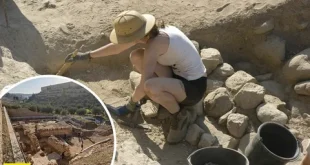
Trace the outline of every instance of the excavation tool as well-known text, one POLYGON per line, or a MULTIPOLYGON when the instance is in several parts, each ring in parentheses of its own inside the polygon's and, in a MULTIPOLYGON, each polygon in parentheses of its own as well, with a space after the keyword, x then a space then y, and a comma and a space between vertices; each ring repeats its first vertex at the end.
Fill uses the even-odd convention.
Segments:
POLYGON ((6 22, 6 26, 8 27, 9 26, 7 12, 5 2, 5 0, 2 0, 2 7, 3 9, 6 22))
POLYGON ((109 112, 115 117, 115 121, 120 124, 123 125, 133 128, 137 128, 146 130, 150 130, 149 126, 145 124, 138 124, 138 119, 140 112, 140 110, 137 110, 137 111, 133 113, 128 115, 129 116, 119 116, 119 114, 117 112, 117 108, 114 107, 108 104, 105 104, 109 112))
MULTIPOLYGON (((70 67, 74 62, 65 62, 65 64, 63 64, 63 65, 57 73, 56 75, 63 75, 70 67)), ((83 45, 78 49, 77 49, 73 52, 71 56, 72 58, 76 56, 78 52, 78 51, 82 49, 84 45, 83 45)))

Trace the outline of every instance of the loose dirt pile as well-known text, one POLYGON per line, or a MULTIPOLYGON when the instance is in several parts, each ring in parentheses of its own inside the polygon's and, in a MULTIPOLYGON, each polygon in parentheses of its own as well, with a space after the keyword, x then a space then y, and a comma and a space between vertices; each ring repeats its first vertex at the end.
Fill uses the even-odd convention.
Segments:
MULTIPOLYGON (((44 4, 39 2, 15 0, 8 2, 8 14, 11 28, 4 28, 4 19, 0 17, 0 42, 2 53, 2 62, 0 76, 4 77, 0 82, 0 87, 34 75, 43 73, 54 74, 62 65, 64 57, 82 44, 86 45, 83 51, 94 49, 108 42, 108 35, 112 28, 111 23, 114 17, 123 10, 130 9, 152 13, 157 17, 180 28, 192 39, 197 41, 200 45, 202 59, 207 66, 209 74, 208 87, 204 101, 205 108, 204 112, 209 117, 201 119, 208 127, 212 135, 218 138, 220 143, 241 150, 254 133, 261 122, 272 121, 283 123, 287 123, 293 133, 301 140, 310 137, 309 123, 310 119, 309 80, 309 60, 310 34, 309 26, 310 8, 310 2, 306 0, 286 0, 240 1, 226 0, 216 1, 212 0, 180 1, 176 0, 168 1, 157 0, 152 3, 140 0, 102 1, 98 0, 50 1, 44 4), (11 58, 6 57, 11 53, 11 58)), ((150 125, 151 131, 127 128, 116 124, 117 142, 118 151, 116 164, 134 164, 138 162, 150 164, 186 164, 186 158, 196 147, 200 140, 193 138, 194 147, 186 142, 174 146, 166 145, 161 127, 157 125, 150 125)), ((91 88, 106 103, 116 106, 123 105, 132 91, 129 76, 131 69, 128 58, 129 50, 120 55, 75 64, 70 70, 66 76, 76 79, 91 88)), ((189 127, 195 130, 203 129, 206 141, 200 145, 211 144, 213 140, 198 123, 189 127)))

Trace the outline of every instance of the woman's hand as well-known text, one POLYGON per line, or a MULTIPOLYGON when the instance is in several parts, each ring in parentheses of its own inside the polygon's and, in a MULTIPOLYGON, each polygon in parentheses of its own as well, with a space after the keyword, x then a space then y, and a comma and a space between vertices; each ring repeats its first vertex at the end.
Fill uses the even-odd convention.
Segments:
POLYGON ((73 53, 71 53, 68 55, 67 56, 65 60, 65 62, 73 62, 87 60, 91 59, 90 54, 90 52, 82 53, 83 52, 78 52, 76 56, 75 57, 71 57, 73 56, 73 53))

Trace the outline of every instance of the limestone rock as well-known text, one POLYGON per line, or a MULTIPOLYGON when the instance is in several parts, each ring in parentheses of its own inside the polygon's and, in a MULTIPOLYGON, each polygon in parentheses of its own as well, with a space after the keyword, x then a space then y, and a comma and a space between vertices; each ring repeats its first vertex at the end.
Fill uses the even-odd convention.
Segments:
POLYGON ((263 34, 270 31, 274 28, 274 19, 271 19, 263 23, 254 29, 254 33, 257 34, 263 34))
POLYGON ((266 90, 266 94, 269 94, 277 97, 281 99, 281 100, 285 100, 287 99, 287 95, 286 97, 284 86, 276 82, 277 81, 267 80, 269 81, 264 81, 260 83, 266 90))
POLYGON ((220 65, 210 74, 212 75, 208 76, 212 79, 223 80, 224 82, 227 78, 228 77, 234 74, 234 69, 231 65, 227 63, 224 63, 220 65))
POLYGON ((310 125, 310 115, 306 113, 305 112, 302 116, 304 121, 308 124, 309 127, 310 125))
POLYGON ((231 137, 230 141, 229 139, 229 143, 227 147, 227 148, 236 149, 238 147, 240 140, 233 137, 231 137))
POLYGON ((265 91, 264 87, 261 86, 253 83, 246 83, 239 91, 234 97, 234 100, 237 106, 241 107, 243 109, 251 109, 255 108, 263 101, 265 93, 265 91))
POLYGON ((266 73, 268 74, 259 75, 255 77, 256 80, 260 82, 262 81, 266 81, 271 79, 272 77, 272 73, 266 73))
POLYGON ((157 116, 159 109, 159 104, 153 101, 149 100, 147 100, 147 102, 141 106, 141 110, 145 116, 149 118, 157 116))
POLYGON ((185 140, 191 144, 191 145, 196 146, 200 140, 201 137, 204 132, 204 130, 200 128, 197 124, 193 124, 189 126, 187 134, 185 140))
POLYGON ((310 48, 308 48, 297 54, 287 62, 283 68, 283 73, 285 77, 289 82, 293 84, 300 81, 309 80, 310 78, 310 48))
POLYGON ((212 48, 208 48, 206 49, 202 49, 201 52, 201 57, 204 64, 207 69, 207 73, 209 74, 210 73, 219 65, 223 63, 223 60, 220 53, 217 49, 212 48))
POLYGON ((239 143, 238 150, 240 152, 244 154, 246 149, 246 148, 249 144, 254 138, 257 134, 258 133, 252 132, 251 133, 244 135, 241 139, 239 143))
POLYGON ((226 124, 228 116, 231 114, 236 112, 237 110, 236 106, 235 108, 234 106, 233 109, 228 112, 219 118, 218 124, 219 123, 220 124, 224 124, 225 123, 226 124))
POLYGON ((310 96, 310 80, 306 81, 304 81, 299 83, 294 86, 294 89, 296 93, 302 95, 306 95, 310 96))
POLYGON ((198 148, 202 148, 211 146, 216 142, 216 138, 210 134, 206 133, 204 133, 201 137, 199 142, 198 144, 198 148))
POLYGON ((229 145, 231 137, 228 133, 226 128, 224 128, 217 124, 217 121, 213 119, 209 119, 206 117, 201 117, 195 122, 197 122, 197 126, 198 125, 207 133, 209 133, 215 137, 216 137, 217 141, 215 145, 221 145, 225 148, 227 148, 229 145))
POLYGON ((131 73, 130 71, 129 79, 131 87, 133 90, 139 85, 141 78, 141 74, 137 73, 139 72, 132 71, 131 73))
POLYGON ((259 105, 256 110, 257 111, 257 115, 258 119, 262 122, 276 122, 282 124, 286 124, 288 120, 288 119, 287 115, 283 112, 279 110, 273 105, 268 103, 264 103, 264 104, 259 105))
POLYGON ((245 84, 250 82, 255 83, 257 82, 255 78, 252 76, 243 71, 238 71, 231 76, 225 81, 225 85, 228 89, 234 93, 238 92, 242 87, 245 84))
POLYGON ((233 102, 230 94, 226 88, 221 87, 212 92, 207 95, 204 101, 206 115, 217 118, 223 115, 227 112, 232 109, 234 103, 233 102))
POLYGON ((268 36, 266 40, 263 42, 259 44, 254 47, 254 51, 257 58, 262 62, 272 68, 278 68, 282 63, 285 57, 285 40, 273 35, 269 36, 268 36))
POLYGON ((248 125, 249 118, 247 116, 240 114, 230 114, 227 119, 227 127, 230 134, 237 138, 241 138, 244 134, 247 129, 248 125))
POLYGON ((222 81, 211 79, 208 78, 207 81, 207 85, 206 94, 207 94, 214 91, 215 90, 223 86, 224 84, 224 82, 222 81))
POLYGON ((282 101, 278 98, 274 96, 266 94, 264 97, 264 103, 268 103, 272 104, 278 109, 282 111, 284 109, 286 109, 286 103, 282 101))
POLYGON ((197 41, 191 40, 198 52, 200 52, 199 43, 197 41))

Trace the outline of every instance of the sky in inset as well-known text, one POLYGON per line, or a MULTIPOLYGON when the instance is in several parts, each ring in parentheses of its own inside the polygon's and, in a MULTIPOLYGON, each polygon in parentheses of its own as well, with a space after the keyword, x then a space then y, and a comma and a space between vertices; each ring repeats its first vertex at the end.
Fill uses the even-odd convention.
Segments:
POLYGON ((39 93, 41 91, 41 87, 52 85, 59 84, 67 82, 70 82, 70 80, 61 78, 53 77, 40 77, 38 78, 29 80, 24 82, 13 88, 9 91, 7 92, 12 93, 29 94, 39 93))

